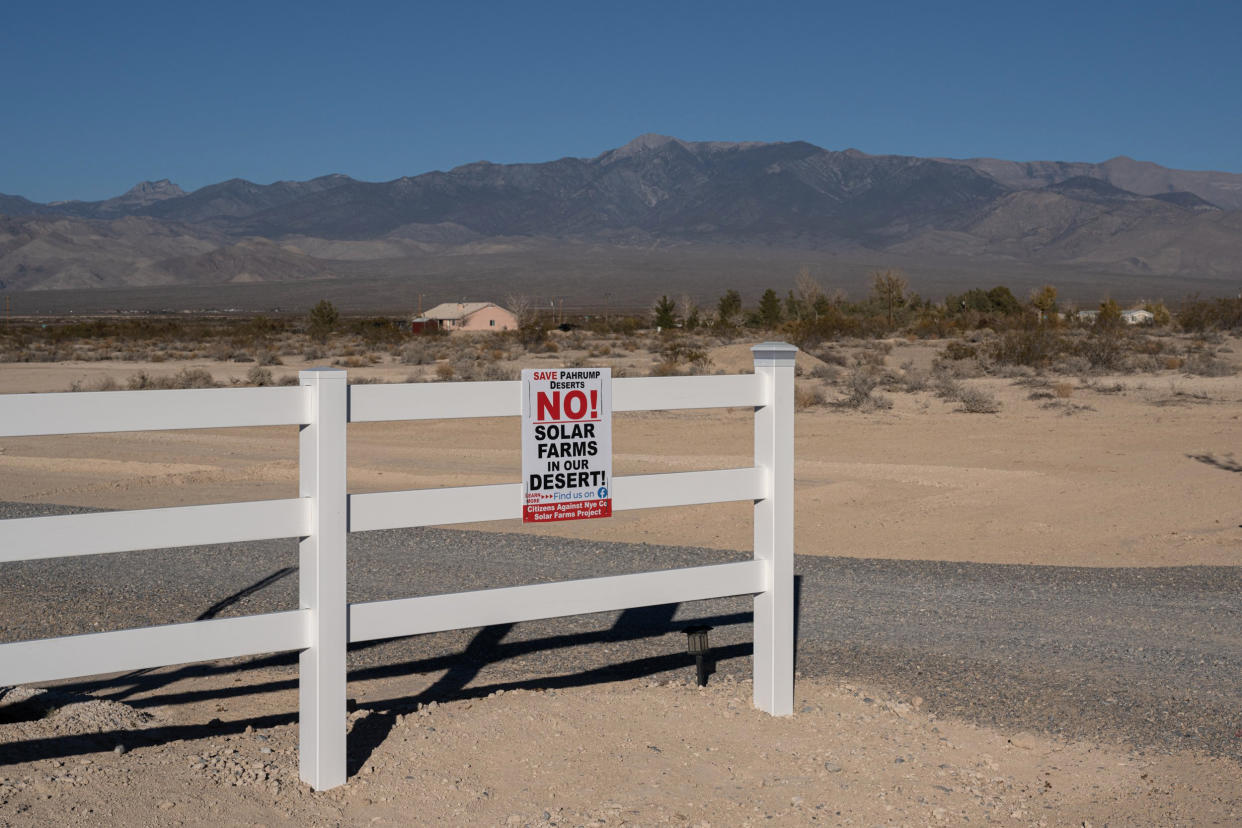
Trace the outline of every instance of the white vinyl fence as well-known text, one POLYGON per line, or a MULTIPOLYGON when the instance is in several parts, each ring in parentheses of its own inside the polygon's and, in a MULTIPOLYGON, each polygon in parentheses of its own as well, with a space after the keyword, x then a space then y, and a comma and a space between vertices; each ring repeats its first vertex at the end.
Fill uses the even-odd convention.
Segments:
POLYGON ((522 504, 521 483, 348 495, 346 488, 346 428, 352 422, 518 416, 521 410, 519 382, 445 383, 347 386, 345 371, 321 368, 300 373, 300 387, 0 395, 0 437, 59 434, 300 424, 300 497, 278 500, 0 520, 0 562, 290 537, 300 537, 300 610, 0 644, 0 686, 39 682, 282 651, 300 650, 300 775, 317 790, 335 787, 346 780, 346 646, 351 642, 736 595, 754 594, 754 704, 775 716, 793 713, 793 384, 795 347, 779 342, 754 346, 755 374, 613 380, 613 411, 754 407, 754 465, 744 468, 622 477, 613 480, 614 510, 748 500, 754 503, 754 560, 735 563, 348 605, 346 598, 346 534, 350 532, 519 518, 522 504))

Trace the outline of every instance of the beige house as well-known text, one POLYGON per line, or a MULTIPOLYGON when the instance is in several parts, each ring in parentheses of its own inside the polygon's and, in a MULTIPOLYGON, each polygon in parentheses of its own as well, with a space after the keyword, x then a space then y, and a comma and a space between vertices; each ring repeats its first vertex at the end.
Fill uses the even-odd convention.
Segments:
POLYGON ((411 320, 412 327, 417 330, 421 327, 433 327, 451 332, 461 331, 468 332, 516 330, 518 326, 517 319, 513 313, 491 302, 473 302, 469 303, 445 303, 438 305, 426 312, 423 316, 411 320))

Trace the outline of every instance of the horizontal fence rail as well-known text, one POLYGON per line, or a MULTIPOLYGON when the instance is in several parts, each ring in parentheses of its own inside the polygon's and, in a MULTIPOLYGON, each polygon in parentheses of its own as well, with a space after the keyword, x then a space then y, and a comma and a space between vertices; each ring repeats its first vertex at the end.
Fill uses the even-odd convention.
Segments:
POLYGON ((360 422, 513 416, 522 413, 519 382, 444 383, 347 386, 345 371, 316 368, 300 373, 300 387, 0 395, 0 437, 279 425, 300 425, 300 498, 0 520, 0 562, 293 537, 300 538, 300 610, 0 644, 0 685, 54 680, 299 649, 300 773, 317 790, 345 782, 345 646, 350 642, 737 595, 755 595, 754 701, 757 707, 779 716, 792 713, 792 416, 794 348, 780 342, 756 346, 754 375, 616 379, 612 386, 614 412, 742 407, 755 409, 755 465, 741 468, 617 477, 613 482, 614 510, 625 510, 738 501, 754 502, 754 559, 736 563, 354 604, 346 604, 346 536, 350 532, 519 518, 522 486, 517 483, 348 495, 345 488, 347 423, 360 422))
POLYGON ((759 593, 766 590, 767 570, 760 561, 753 561, 482 590, 469 592, 351 604, 349 618, 350 642, 356 642, 451 630, 617 610, 652 605, 759 593))
POLYGON ((306 498, 180 507, 7 519, 0 522, 0 562, 74 556, 303 536, 309 533, 311 503, 306 498))
MULTIPOLYGON (((349 495, 350 513, 350 532, 465 523, 520 518, 522 486, 518 483, 410 490, 349 495)), ((765 484, 762 470, 754 468, 732 469, 615 477, 613 481, 613 511, 760 499, 764 496, 765 484)))
POLYGON ((296 387, 269 388, 197 389, 0 395, 0 437, 256 426, 290 425, 306 422, 306 397, 303 389, 296 387))
POLYGON ((307 646, 307 612, 302 609, 284 612, 198 621, 186 623, 0 644, 0 662, 3 666, 2 683, 13 684, 51 681, 113 672, 155 668, 178 664, 302 649, 307 646))
MULTIPOLYGON (((356 385, 349 388, 349 417, 351 422, 516 416, 521 413, 520 381, 495 381, 489 382, 380 385, 356 385)), ((759 406, 765 404, 763 389, 757 375, 721 375, 668 378, 622 378, 613 380, 613 412, 759 406)))

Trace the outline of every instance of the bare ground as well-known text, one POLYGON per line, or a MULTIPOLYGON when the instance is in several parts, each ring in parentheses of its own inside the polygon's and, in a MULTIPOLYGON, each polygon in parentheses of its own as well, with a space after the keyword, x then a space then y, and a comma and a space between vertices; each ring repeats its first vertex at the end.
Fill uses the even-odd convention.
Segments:
MULTIPOLYGON (((185 678, 206 700, 157 710, 142 723, 128 706, 74 713, 58 702, 48 717, 0 725, 0 744, 67 739, 64 756, 0 764, 0 824, 588 824, 953 824, 995 821, 1017 824, 1238 824, 1242 770, 1234 761, 1190 752, 1140 754, 1119 744, 1064 741, 1044 733, 1005 732, 927 714, 913 700, 823 678, 801 680, 795 717, 773 720, 751 710, 746 686, 715 681, 710 689, 625 683, 460 700, 405 714, 343 789, 314 795, 297 782, 294 726, 263 723, 297 708, 292 690, 231 707, 228 716, 254 721, 255 732, 178 740, 177 727, 213 719, 212 684, 235 680, 225 674, 185 678), (122 755, 111 745, 73 742, 101 729, 97 717, 117 717, 135 737, 122 755)), ((929 392, 890 393, 893 409, 864 413, 817 406, 797 415, 797 552, 808 555, 1087 566, 1239 565, 1242 547, 1239 451, 1242 380, 1165 374, 1073 379, 1067 397, 1032 399, 1032 387, 996 377, 965 380, 1000 399, 999 414, 966 414, 929 392)), ((126 509, 289 496, 296 492, 296 433, 290 428, 0 440, 0 500, 126 509)), ((515 423, 497 420, 351 426, 352 492, 515 480, 519 462, 515 423)), ((614 469, 620 474, 748 465, 750 412, 616 415, 614 469)), ((541 529, 570 537, 744 549, 750 545, 749 507, 742 504, 623 513, 614 519, 541 529)), ((0 366, 0 392, 63 390, 100 364, 0 366)), ((897 343, 889 363, 930 361, 924 345, 897 343)), ((745 350, 714 352, 714 367, 732 372, 745 366, 745 350)), ((112 365, 108 371, 176 371, 182 365, 112 365)), ((359 371, 402 380, 405 366, 380 366, 359 371)), ((506 522, 469 529, 529 531, 506 522)), ((352 713, 355 731, 375 712, 352 713)), ((207 366, 222 379, 236 366, 207 366)), ((410 677, 390 693, 408 697, 410 677)))

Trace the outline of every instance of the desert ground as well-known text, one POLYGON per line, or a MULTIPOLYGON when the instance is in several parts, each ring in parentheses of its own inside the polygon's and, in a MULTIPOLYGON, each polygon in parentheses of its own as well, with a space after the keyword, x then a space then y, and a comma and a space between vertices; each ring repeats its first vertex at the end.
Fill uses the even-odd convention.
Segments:
MULTIPOLYGON (((86 696, 10 693, 7 707, 42 710, 41 718, 0 713, 0 824, 150 824, 867 825, 965 824, 1098 825, 1238 824, 1242 819, 1242 769, 1233 758, 998 729, 938 713, 901 689, 900 675, 878 688, 815 675, 798 681, 795 717, 776 721, 752 710, 746 683, 726 675, 703 690, 683 684, 640 681, 451 698, 402 712, 390 733, 341 789, 315 794, 296 780, 296 726, 264 726, 265 716, 297 709, 292 689, 229 705, 230 721, 256 721, 249 733, 141 740, 124 753, 95 746, 31 758, 16 748, 98 731, 167 732, 217 716, 211 694, 236 678, 224 671, 153 690, 142 709, 86 696), (201 701, 162 706, 159 694, 188 691, 201 701)), ((798 386, 805 406, 796 413, 796 549, 797 555, 1070 567, 1237 567, 1242 565, 1242 378, 1168 370, 1123 374, 964 376, 958 380, 996 403, 980 414, 923 382, 896 382, 875 389, 881 405, 846 406, 831 363, 800 353, 798 386)), ((114 509, 291 497, 297 490, 297 437, 294 428, 271 428, 0 439, 0 501, 114 509)), ((361 492, 516 481, 521 467, 516 419, 353 424, 349 441, 350 491, 361 492)), ((732 410, 618 414, 614 420, 614 473, 620 475, 750 465, 753 416, 732 410)), ((613 519, 527 528, 515 522, 472 524, 463 529, 744 551, 751 545, 750 506, 745 503, 619 513, 613 519)), ((36 362, 0 364, 0 393, 57 392, 148 376, 201 367, 220 382, 246 382, 247 366, 205 359, 187 362, 36 362)), ((905 376, 930 372, 944 342, 895 339, 874 360, 905 376)), ((347 369, 374 382, 434 379, 435 367, 391 360, 347 369)), ((749 342, 710 349, 710 371, 747 371, 749 342)), ((642 349, 593 358, 635 377, 649 372, 655 355, 642 349)), ((523 367, 555 367, 590 355, 566 350, 526 356, 523 367)), ((1224 337, 1219 358, 1242 368, 1242 342, 1224 337)), ((273 373, 287 376, 318 362, 286 357, 273 373)))

